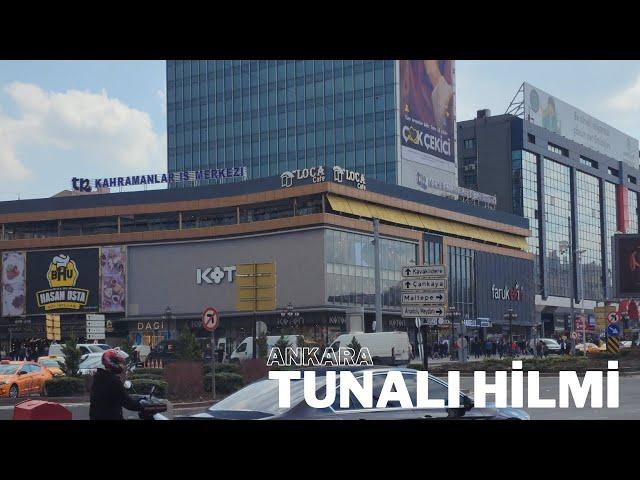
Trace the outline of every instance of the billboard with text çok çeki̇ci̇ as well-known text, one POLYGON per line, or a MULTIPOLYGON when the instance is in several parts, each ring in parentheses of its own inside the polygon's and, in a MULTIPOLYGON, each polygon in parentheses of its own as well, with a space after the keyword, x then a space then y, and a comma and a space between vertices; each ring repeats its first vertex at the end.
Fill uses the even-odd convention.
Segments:
POLYGON ((441 195, 450 195, 446 190, 438 187, 444 185, 457 186, 456 146, 455 137, 455 76, 453 60, 399 60, 398 64, 399 68, 399 77, 400 155, 401 185, 441 195))
POLYGON ((639 162, 638 154, 639 146, 638 140, 629 136, 609 125, 529 84, 524 83, 524 110, 525 120, 558 134, 618 161, 622 161, 628 165, 638 168, 639 162))

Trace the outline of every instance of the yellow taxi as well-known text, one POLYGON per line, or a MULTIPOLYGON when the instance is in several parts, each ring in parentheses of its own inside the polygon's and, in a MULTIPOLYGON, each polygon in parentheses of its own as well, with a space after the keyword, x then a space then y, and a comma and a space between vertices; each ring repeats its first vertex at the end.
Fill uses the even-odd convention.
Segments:
POLYGON ((64 364, 64 357, 60 357, 53 355, 45 356, 39 357, 37 363, 51 372, 53 376, 63 376, 66 374, 62 368, 61 363, 64 364))
POLYGON ((43 394, 45 382, 53 377, 53 374, 47 369, 37 363, 29 361, 12 361, 4 360, 0 362, 0 397, 16 398, 19 396, 30 395, 36 393, 43 394))
MULTIPOLYGON (((586 344, 586 350, 587 354, 598 353, 601 351, 600 347, 592 343, 588 342, 586 344)), ((585 346, 583 343, 580 343, 575 346, 575 350, 581 353, 583 353, 585 346)))

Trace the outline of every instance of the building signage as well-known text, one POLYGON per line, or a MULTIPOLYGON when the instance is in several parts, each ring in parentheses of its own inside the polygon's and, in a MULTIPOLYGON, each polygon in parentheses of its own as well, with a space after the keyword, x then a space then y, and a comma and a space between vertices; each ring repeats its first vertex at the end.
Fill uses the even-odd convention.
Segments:
POLYGON ((164 321, 154 321, 152 322, 149 321, 145 322, 137 322, 137 331, 151 331, 164 330, 166 329, 164 321))
POLYGON ((316 183, 321 183, 327 181, 328 172, 332 175, 331 179, 336 183, 349 184, 361 190, 366 190, 366 180, 364 175, 358 172, 346 169, 339 166, 335 166, 329 169, 324 166, 320 166, 282 172, 281 177, 281 188, 287 188, 291 187, 295 184, 316 183))
POLYGON ((637 139, 633 138, 576 108, 527 83, 524 83, 524 119, 530 122, 603 154, 615 160, 620 160, 634 168, 638 168, 638 157, 639 143, 637 139))
POLYGON ((615 298, 627 298, 640 296, 640 234, 616 234, 613 241, 615 289, 614 294, 615 298))
POLYGON ((201 268, 196 269, 196 285, 207 284, 220 284, 226 277, 226 282, 231 283, 234 279, 234 273, 236 270, 235 264, 230 266, 220 266, 201 268))
POLYGON ((182 182, 230 178, 247 178, 247 170, 245 166, 216 169, 209 169, 193 171, 183 171, 171 173, 151 174, 93 179, 74 177, 70 180, 73 191, 89 192, 103 188, 121 187, 132 186, 161 184, 166 183, 170 184, 182 182))
POLYGON ((403 290, 414 290, 418 291, 423 290, 440 290, 445 291, 447 284, 447 280, 443 278, 441 279, 406 279, 402 281, 402 286, 403 290))
POLYGON ((98 307, 98 248, 89 249, 42 251, 27 252, 27 313, 35 313, 69 311, 96 311, 98 307))
POLYGON ((421 292, 411 293, 402 293, 402 304, 444 304, 446 301, 446 297, 442 291, 434 293, 425 293, 421 292))
POLYGON ((443 306, 435 306, 413 305, 402 305, 402 317, 443 317, 445 314, 445 310, 443 306))
POLYGON ((419 172, 416 172, 416 186, 428 193, 432 193, 453 198, 465 202, 491 209, 495 209, 497 204, 497 197, 441 181, 428 177, 419 172))
POLYGON ((24 315, 25 311, 26 275, 25 271, 26 265, 24 252, 2 252, 2 290, 1 294, 2 300, 2 316, 19 316, 24 315))
POLYGON ((101 294, 100 311, 105 312, 124 312, 126 299, 126 246, 101 247, 100 258, 100 288, 101 294))
POLYGON ((446 275, 445 265, 421 265, 419 266, 406 266, 402 267, 402 273, 403 277, 441 277, 446 275))
POLYGON ((513 287, 506 286, 502 287, 498 287, 494 284, 492 284, 491 291, 491 297, 496 300, 522 301, 523 297, 523 288, 516 281, 513 287))

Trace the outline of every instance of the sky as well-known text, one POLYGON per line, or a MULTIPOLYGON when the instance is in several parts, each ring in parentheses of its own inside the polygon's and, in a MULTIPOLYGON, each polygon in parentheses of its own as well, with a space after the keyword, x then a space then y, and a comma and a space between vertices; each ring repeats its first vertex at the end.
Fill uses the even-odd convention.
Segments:
MULTIPOLYGON (((72 176, 95 178, 166 172, 166 77, 164 61, 0 61, 0 201, 47 197, 69 187, 72 176)), ((477 61, 458 60, 456 64, 457 104, 457 120, 473 119, 477 110, 487 108, 494 114, 503 114, 520 85, 526 81, 636 138, 640 137, 640 61, 477 61)))

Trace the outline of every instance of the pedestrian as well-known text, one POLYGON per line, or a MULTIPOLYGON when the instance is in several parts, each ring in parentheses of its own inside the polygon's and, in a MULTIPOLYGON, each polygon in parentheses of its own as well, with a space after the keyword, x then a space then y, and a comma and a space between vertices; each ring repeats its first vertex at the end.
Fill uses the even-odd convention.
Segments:
POLYGON ((486 358, 490 358, 491 357, 492 345, 491 341, 488 339, 487 339, 484 346, 485 348, 485 356, 486 358))

